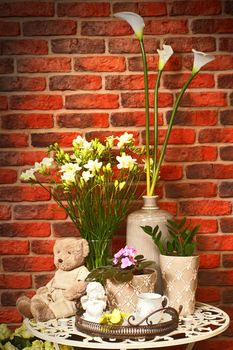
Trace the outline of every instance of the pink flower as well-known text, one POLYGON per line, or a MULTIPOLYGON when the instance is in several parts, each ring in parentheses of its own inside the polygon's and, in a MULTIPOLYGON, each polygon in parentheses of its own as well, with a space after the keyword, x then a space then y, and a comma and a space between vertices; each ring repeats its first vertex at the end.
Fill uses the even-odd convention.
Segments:
POLYGON ((127 257, 123 258, 122 257, 121 264, 121 268, 123 269, 131 266, 134 265, 134 262, 133 262, 127 257))

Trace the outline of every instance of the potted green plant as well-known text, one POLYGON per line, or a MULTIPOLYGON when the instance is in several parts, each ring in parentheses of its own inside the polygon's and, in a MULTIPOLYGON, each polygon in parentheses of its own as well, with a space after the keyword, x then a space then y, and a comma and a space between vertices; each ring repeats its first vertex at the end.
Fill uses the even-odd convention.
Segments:
POLYGON ((169 235, 167 239, 162 238, 162 233, 160 230, 158 225, 155 227, 147 226, 141 227, 146 234, 150 235, 154 243, 159 250, 160 254, 160 266, 162 277, 164 294, 168 297, 170 306, 171 306, 178 310, 180 305, 183 306, 181 314, 186 316, 191 314, 194 312, 195 304, 195 295, 197 284, 197 275, 199 264, 199 256, 195 254, 196 243, 194 239, 200 228, 200 225, 191 228, 191 223, 187 223, 186 216, 178 222, 171 220, 167 220, 167 227, 169 235))
POLYGON ((117 308, 124 312, 131 313, 135 311, 138 294, 146 292, 153 292, 155 288, 157 274, 155 270, 149 267, 153 264, 153 261, 148 261, 141 255, 137 255, 137 250, 133 247, 126 246, 116 253, 113 258, 111 264, 92 270, 85 280, 89 282, 95 280, 102 283, 105 287, 108 302, 110 309, 117 308))

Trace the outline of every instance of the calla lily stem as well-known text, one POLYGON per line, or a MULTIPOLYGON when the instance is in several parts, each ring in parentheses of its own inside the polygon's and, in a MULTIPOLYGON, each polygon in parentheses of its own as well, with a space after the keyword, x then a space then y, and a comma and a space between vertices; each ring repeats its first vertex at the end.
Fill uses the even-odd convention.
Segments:
POLYGON ((154 173, 156 168, 157 162, 157 157, 158 139, 158 93, 160 82, 160 81, 162 74, 162 70, 159 70, 158 73, 154 90, 154 154, 153 167, 153 171, 154 173))

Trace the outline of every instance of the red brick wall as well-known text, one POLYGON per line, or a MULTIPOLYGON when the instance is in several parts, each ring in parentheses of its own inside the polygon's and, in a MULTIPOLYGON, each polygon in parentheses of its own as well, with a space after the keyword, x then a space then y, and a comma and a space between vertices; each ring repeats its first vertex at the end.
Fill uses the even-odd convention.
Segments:
MULTIPOLYGON (((46 146, 55 141, 65 147, 69 147, 74 137, 80 134, 88 137, 126 131, 136 133, 140 141, 144 142, 143 76, 139 46, 128 24, 112 18, 112 13, 119 11, 134 11, 143 16, 146 23, 144 35, 150 73, 150 88, 154 85, 157 62, 156 50, 164 43, 171 44, 175 52, 163 75, 159 99, 161 132, 160 141, 176 94, 192 66, 192 48, 214 54, 216 58, 195 79, 185 96, 173 130, 162 173, 160 205, 177 216, 186 215, 202 226, 198 240, 201 262, 198 295, 199 300, 220 305, 233 317, 233 221, 232 217, 233 175, 233 92, 233 55, 233 1, 206 0, 202 1, 126 1, 117 0, 109 2, 70 1, 10 1, 0 2, 0 46, 2 54, 0 58, 0 101, 2 134, 0 140, 1 153, 0 158, 0 199, 1 273, 0 277, 1 297, 0 321, 15 324, 22 320, 15 308, 15 301, 23 292, 30 296, 36 288, 46 283, 53 271, 52 247, 55 238, 75 234, 72 225, 64 224, 65 214, 60 210, 53 210, 55 206, 43 189, 20 183, 19 176, 21 172, 45 156, 46 146)), ((233 349, 232 326, 224 336, 206 343, 206 349, 219 349, 219 343, 227 349, 233 349)))

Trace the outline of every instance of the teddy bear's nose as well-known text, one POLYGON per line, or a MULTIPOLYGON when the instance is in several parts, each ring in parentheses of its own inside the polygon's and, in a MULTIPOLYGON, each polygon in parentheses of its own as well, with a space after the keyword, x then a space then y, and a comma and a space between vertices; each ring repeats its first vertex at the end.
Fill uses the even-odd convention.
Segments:
POLYGON ((60 263, 64 262, 63 261, 63 259, 59 258, 58 261, 60 263))

